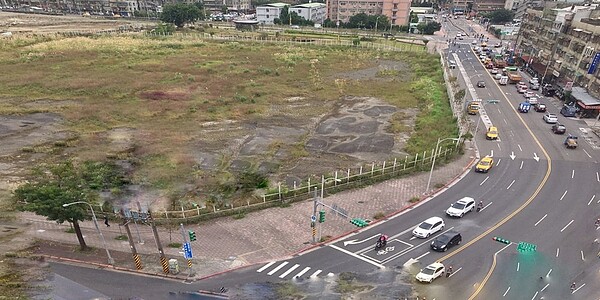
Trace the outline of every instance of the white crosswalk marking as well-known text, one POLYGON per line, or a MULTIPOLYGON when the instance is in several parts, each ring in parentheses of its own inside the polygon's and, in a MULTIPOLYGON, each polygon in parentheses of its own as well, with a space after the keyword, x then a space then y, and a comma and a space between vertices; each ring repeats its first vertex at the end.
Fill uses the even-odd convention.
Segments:
POLYGON ((305 274, 305 273, 311 269, 311 267, 305 267, 302 271, 295 275, 294 278, 298 278, 305 274))
POLYGON ((318 270, 314 272, 310 277, 311 278, 316 278, 322 271, 323 270, 318 270))
POLYGON ((279 276, 279 278, 284 278, 292 272, 301 265, 298 264, 296 264, 289 269, 279 276))
POLYGON ((259 271, 259 273, 265 270, 277 262, 274 261, 269 263, 257 270, 258 273, 259 271))
POLYGON ((272 270, 268 273, 267 273, 269 276, 272 275, 278 271, 286 265, 288 264, 288 262, 284 262, 282 263, 274 269, 272 270))

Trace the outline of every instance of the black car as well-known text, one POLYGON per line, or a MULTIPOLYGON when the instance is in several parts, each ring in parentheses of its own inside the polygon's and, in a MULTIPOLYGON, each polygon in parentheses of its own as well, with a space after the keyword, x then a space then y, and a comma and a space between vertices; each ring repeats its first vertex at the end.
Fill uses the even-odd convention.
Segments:
POLYGON ((477 83, 477 87, 483 88, 487 85, 485 85, 485 81, 478 81, 477 83))
POLYGON ((566 127, 564 125, 560 124, 557 123, 552 126, 552 131, 556 134, 564 134, 566 131, 566 127))
POLYGON ((453 231, 449 231, 437 237, 431 244, 431 249, 435 250, 436 251, 442 251, 442 252, 446 251, 451 247, 460 244, 462 240, 462 237, 460 233, 453 231))

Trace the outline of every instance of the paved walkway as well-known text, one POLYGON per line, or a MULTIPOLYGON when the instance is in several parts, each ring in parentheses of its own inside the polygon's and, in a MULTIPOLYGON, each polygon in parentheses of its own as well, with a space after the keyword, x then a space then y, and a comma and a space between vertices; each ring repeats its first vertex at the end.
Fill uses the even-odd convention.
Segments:
MULTIPOLYGON (((194 255, 194 268, 197 278, 236 267, 283 258, 310 246, 311 237, 310 218, 312 211, 312 202, 308 201, 294 204, 286 208, 274 208, 251 213, 239 220, 227 217, 185 227, 197 233, 198 240, 192 243, 194 255)), ((420 173, 412 176, 388 181, 364 188, 339 193, 325 198, 325 203, 334 204, 347 210, 350 216, 372 219, 376 213, 390 214, 411 205, 409 200, 414 197, 423 197, 429 173, 420 173)), ((27 233, 35 238, 77 245, 76 235, 65 232, 70 228, 67 223, 60 225, 31 213, 22 213, 21 217, 32 224, 27 233)), ((474 149, 469 149, 459 159, 435 169, 431 186, 438 186, 450 182, 458 175, 462 174, 472 162, 474 155, 474 149)), ((130 226, 139 254, 154 254, 158 253, 150 227, 145 225, 130 226)), ((328 212, 322 227, 322 235, 335 237, 356 229, 347 219, 335 216, 328 212)), ((126 231, 114 222, 109 228, 100 223, 108 248, 114 251, 130 252, 129 242, 115 239, 126 231)), ((159 235, 167 256, 180 259, 180 266, 185 266, 180 249, 166 247, 171 242, 181 242, 181 231, 177 228, 168 229, 159 227, 159 235)), ((81 223, 82 230, 88 245, 97 248, 102 248, 102 243, 91 220, 81 223)), ((156 259, 144 263, 145 271, 160 273, 161 267, 156 259)), ((132 268, 130 263, 121 267, 132 268)), ((105 255, 101 250, 100 255, 105 255)))

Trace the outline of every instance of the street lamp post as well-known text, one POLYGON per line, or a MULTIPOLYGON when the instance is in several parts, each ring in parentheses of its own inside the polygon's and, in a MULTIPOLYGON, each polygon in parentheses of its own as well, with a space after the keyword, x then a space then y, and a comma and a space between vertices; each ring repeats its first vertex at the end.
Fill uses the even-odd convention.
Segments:
POLYGON ((78 201, 76 202, 68 203, 61 206, 66 207, 76 204, 86 204, 88 205, 90 209, 92 214, 92 218, 96 229, 101 238, 102 242, 107 254, 108 260, 108 264, 113 265, 114 265, 114 260, 111 255, 106 244, 105 238, 104 237, 98 225, 97 219, 92 206, 90 203, 83 201, 78 201))
POLYGON ((439 137, 433 154, 433 159, 429 176, 425 193, 427 193, 429 190, 430 184, 432 177, 432 175, 436 159, 439 145, 442 142, 446 140, 452 140, 457 142, 458 144, 459 139, 457 138, 445 138, 440 140, 440 138, 439 137))
POLYGON ((322 176, 321 187, 321 192, 320 196, 321 200, 323 199, 324 195, 324 187, 325 183, 331 180, 334 180, 335 182, 339 182, 342 180, 335 178, 328 178, 326 179, 323 174, 322 176))

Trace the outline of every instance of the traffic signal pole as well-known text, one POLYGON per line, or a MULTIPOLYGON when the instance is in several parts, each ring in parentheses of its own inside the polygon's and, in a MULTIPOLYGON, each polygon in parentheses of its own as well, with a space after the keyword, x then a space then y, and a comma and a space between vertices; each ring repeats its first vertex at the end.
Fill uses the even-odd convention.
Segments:
MULTIPOLYGON (((180 226, 182 237, 184 244, 188 243, 187 239, 186 234, 183 223, 180 223, 180 226)), ((189 275, 187 276, 191 277, 193 274, 191 259, 192 258, 188 258, 187 260, 189 271, 189 275)), ((191 248, 191 245, 190 246, 191 248)))
POLYGON ((311 220, 312 239, 312 243, 315 244, 317 243, 316 230, 315 225, 315 221, 312 221, 316 218, 317 214, 317 211, 319 202, 317 197, 317 187, 314 188, 313 208, 313 212, 311 220))

